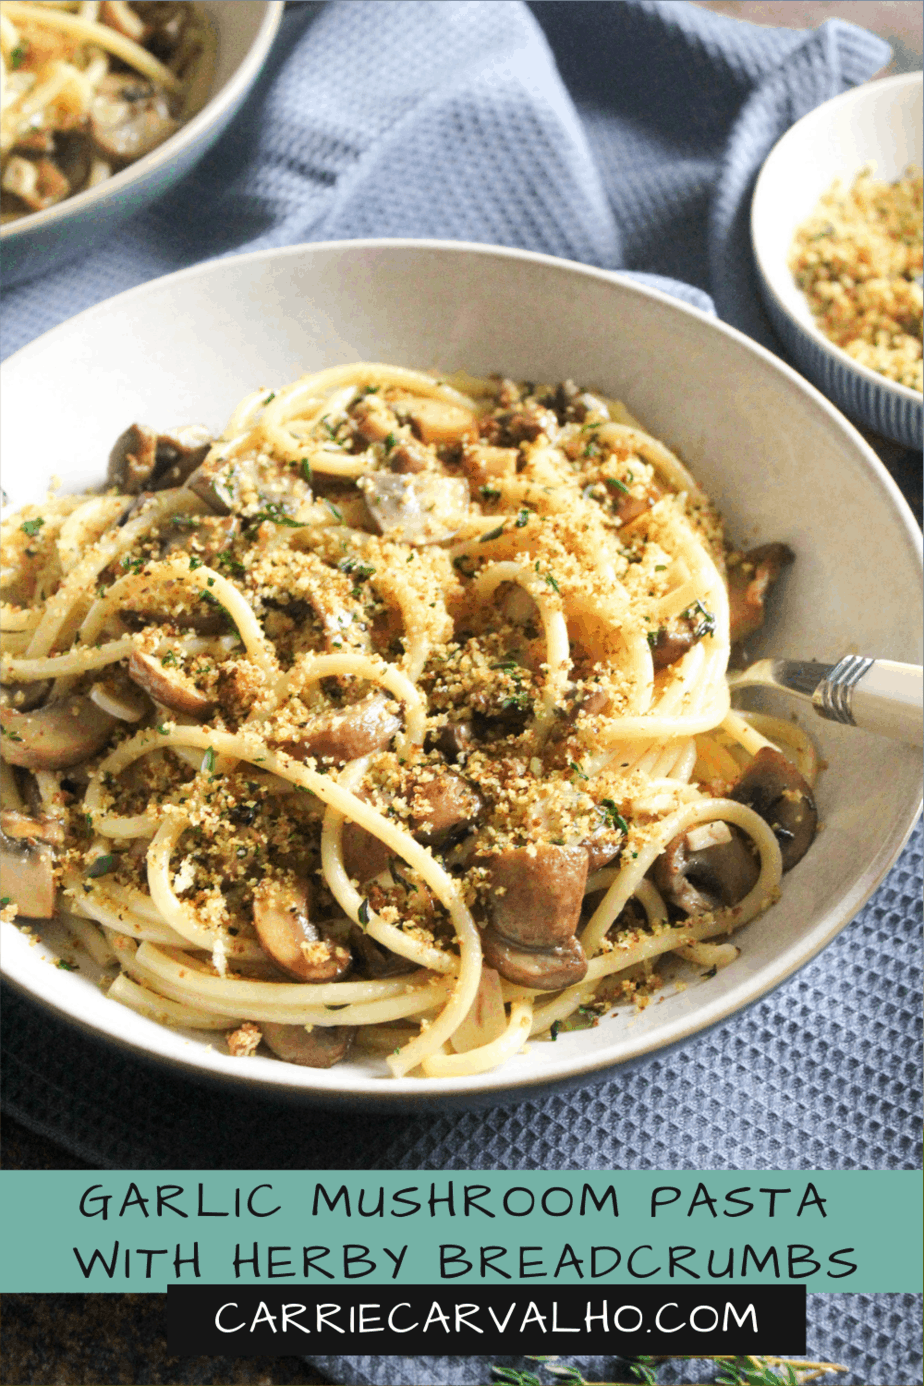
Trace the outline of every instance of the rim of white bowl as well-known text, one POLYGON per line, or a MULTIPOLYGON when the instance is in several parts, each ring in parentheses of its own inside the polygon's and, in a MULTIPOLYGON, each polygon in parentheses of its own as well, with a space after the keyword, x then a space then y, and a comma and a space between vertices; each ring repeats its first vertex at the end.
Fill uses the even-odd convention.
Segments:
MULTIPOLYGON (((786 155, 789 146, 807 128, 825 118, 833 107, 842 107, 876 101, 904 88, 923 84, 924 72, 913 72, 867 82, 824 102, 797 121, 775 144, 762 165, 753 192, 750 213, 750 234, 752 250, 763 285, 780 311, 793 326, 816 343, 830 359, 896 399, 922 406, 922 395, 911 387, 890 380, 855 359, 825 336, 813 321, 805 322, 796 317, 777 291, 773 281, 776 270, 761 254, 758 223, 763 191, 776 163, 786 155)), ((784 263, 781 271, 792 274, 784 263)))
MULTIPOLYGON (((118 1032, 115 1014, 110 1024, 79 991, 62 998, 37 993, 29 978, 3 964, 8 980, 62 1018, 123 1049, 186 1075, 320 1106, 346 1103, 378 1109, 406 1109, 413 1104, 460 1106, 518 1101, 562 1083, 581 1084, 687 1042, 763 998, 813 959, 858 914, 891 869, 921 813, 920 796, 896 818, 868 871, 816 924, 806 937, 789 947, 760 978, 747 978, 725 997, 702 1006, 695 1015, 674 1019, 662 1033, 635 1041, 618 1060, 601 1052, 550 1058, 540 1074, 511 1075, 507 1067, 462 1079, 380 1078, 351 1069, 347 1085, 337 1080, 344 1070, 299 1069, 290 1075, 291 1065, 267 1062, 266 1069, 251 1077, 247 1066, 203 1046, 191 1054, 182 1052, 191 1044, 183 1034, 156 1025, 156 1041, 146 1044, 118 1032)), ((855 428, 824 395, 772 352, 708 313, 621 274, 535 252, 468 242, 426 239, 372 238, 309 243, 250 252, 192 266, 127 290, 77 314, 21 348, 3 364, 24 361, 51 335, 106 313, 113 304, 144 297, 196 275, 222 275, 236 264, 312 253, 391 249, 426 250, 526 261, 608 283, 615 282, 637 297, 652 299, 696 319, 754 354, 814 402, 854 449, 893 503, 896 520, 922 565, 922 535, 901 492, 879 458, 855 428)))
POLYGON ((142 177, 171 162, 180 149, 196 141, 245 93, 256 79, 277 34, 284 10, 284 0, 263 0, 264 12, 254 38, 244 58, 222 87, 212 94, 200 110, 161 145, 95 187, 81 191, 44 210, 32 213, 0 227, 0 242, 8 242, 64 220, 76 211, 83 211, 114 199, 138 177, 142 177))

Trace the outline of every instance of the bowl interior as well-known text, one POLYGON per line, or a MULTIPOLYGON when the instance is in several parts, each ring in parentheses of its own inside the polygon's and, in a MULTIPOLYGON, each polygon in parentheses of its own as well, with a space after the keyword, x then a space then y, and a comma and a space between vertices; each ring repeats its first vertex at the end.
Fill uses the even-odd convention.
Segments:
MULTIPOLYGON (((764 279, 782 307, 804 328, 855 370, 858 364, 832 344, 815 326, 808 303, 787 265, 795 232, 837 178, 849 184, 864 167, 873 166, 878 177, 894 182, 910 164, 921 164, 924 153, 921 74, 911 74, 868 84, 823 104, 794 125, 772 150, 762 169, 753 198, 751 223, 754 252, 764 279)), ((867 372, 876 381, 917 399, 915 392, 867 372)))
MULTIPOLYGON (((785 539, 798 554, 761 642, 766 652, 832 661, 850 650, 908 661, 919 659, 921 628, 919 537, 907 509, 883 468, 841 416, 793 372, 734 332, 664 297, 599 272, 528 254, 448 244, 353 242, 261 253, 182 272, 99 305, 34 342, 4 364, 2 433, 6 491, 14 504, 38 498, 53 474, 70 490, 99 484, 115 436, 135 419, 162 428, 195 421, 219 429, 245 391, 287 382, 306 370, 362 358, 551 381, 569 377, 617 396, 658 436, 681 453, 722 508, 736 543, 785 539), (68 431, 65 452, 58 432, 35 426, 46 410, 50 386, 68 431)), ((820 721, 810 729, 830 767, 820 782, 819 801, 826 830, 786 881, 782 901, 738 936, 743 950, 736 964, 636 1015, 622 1011, 590 1030, 538 1044, 496 1073, 455 1082, 388 1079, 379 1060, 340 1066, 328 1072, 296 1069, 268 1059, 232 1060, 202 1040, 163 1029, 100 996, 88 966, 78 975, 56 970, 14 928, 5 926, 4 968, 20 985, 85 1025, 176 1064, 321 1099, 462 1103, 592 1072, 684 1040, 760 996, 816 953, 860 906, 891 863, 912 824, 920 795, 920 762, 908 748, 820 721)))
POLYGON ((35 229, 59 222, 72 214, 119 197, 123 190, 160 166, 168 165, 180 149, 197 142, 224 108, 225 100, 232 100, 239 82, 247 83, 256 73, 278 24, 278 6, 263 0, 199 0, 212 28, 216 44, 213 70, 207 98, 199 111, 160 146, 100 184, 44 210, 6 224, 0 231, 3 241, 24 238, 35 229), (247 61, 252 54, 257 57, 252 75, 247 61))

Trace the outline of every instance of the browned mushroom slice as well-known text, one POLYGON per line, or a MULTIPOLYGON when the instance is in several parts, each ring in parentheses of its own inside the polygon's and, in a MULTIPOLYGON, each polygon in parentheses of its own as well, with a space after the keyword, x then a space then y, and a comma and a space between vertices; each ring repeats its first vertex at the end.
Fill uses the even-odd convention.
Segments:
POLYGON ((393 473, 406 475, 411 474, 417 474, 426 471, 432 460, 432 455, 423 444, 411 438, 402 440, 388 452, 388 465, 393 473))
POLYGON ((164 142, 180 125, 171 115, 166 97, 155 89, 150 80, 131 73, 114 74, 102 78, 90 106, 89 125, 97 152, 104 158, 123 164, 137 160, 164 142))
POLYGON ((19 915, 31 918, 51 918, 55 911, 54 853, 50 846, 31 837, 13 837, 0 830, 0 861, 3 895, 14 904, 19 915))
POLYGON ((794 562, 795 554, 786 544, 770 543, 745 553, 740 561, 728 569, 728 578, 730 613, 730 639, 732 644, 742 641, 755 632, 763 625, 765 614, 765 601, 782 568, 794 562))
POLYGON ((381 874, 387 867, 391 853, 389 848, 378 838, 356 823, 348 821, 344 823, 342 835, 342 850, 345 869, 349 879, 357 881, 361 884, 381 874))
POLYGON ((492 921, 498 932, 505 938, 528 948, 551 948, 566 942, 574 936, 580 914, 588 871, 588 856, 584 848, 542 844, 534 848, 511 848, 490 858, 488 862, 489 901, 492 921))
POLYGON ((353 925, 350 932, 350 941, 362 970, 368 977, 379 978, 403 975, 417 970, 416 964, 384 947, 357 925, 353 925))
POLYGON ((376 394, 363 397, 354 404, 349 411, 357 433, 366 443, 382 442, 399 427, 398 420, 390 408, 376 394))
POLYGON ((351 963, 350 950, 324 937, 309 916, 309 887, 307 881, 284 882, 267 880, 258 885, 253 898, 253 920, 261 945, 276 964, 286 972, 300 981, 318 983, 334 981, 344 975, 351 963))
POLYGON ((686 622, 678 622, 669 630, 663 627, 659 629, 654 640, 650 640, 652 659, 655 672, 674 664, 696 644, 697 637, 691 625, 686 622))
POLYGON ((120 434, 110 452, 108 461, 107 480, 129 494, 138 494, 148 488, 156 463, 156 446, 157 438, 155 432, 146 425, 134 423, 120 434))
POLYGON ((376 473, 360 479, 358 484, 377 529, 386 537, 419 546, 445 541, 456 533, 466 517, 469 502, 468 487, 465 480, 432 473, 409 475, 376 473))
POLYGON ((476 788, 458 774, 444 773, 417 786, 410 803, 411 815, 409 825, 414 836, 426 846, 444 846, 465 834, 478 820, 484 809, 484 800, 476 788))
POLYGON ((588 872, 592 873, 602 868, 618 856, 624 841, 623 835, 609 828, 604 827, 583 841, 580 845, 587 855, 588 863, 588 872))
POLYGON ((759 862, 750 850, 746 836, 736 828, 717 824, 727 835, 727 840, 716 842, 700 850, 691 850, 687 834, 681 834, 671 840, 656 861, 653 871, 654 882, 667 901, 690 915, 708 912, 738 904, 755 885, 760 873, 759 862))
POLYGON ((40 680, 28 682, 16 682, 0 685, 0 707, 12 707, 20 711, 28 711, 36 707, 43 702, 51 688, 51 680, 40 680))
POLYGON ((781 752, 769 747, 763 747, 731 791, 729 797, 750 807, 769 824, 780 846, 784 871, 788 871, 800 861, 813 841, 817 828, 818 814, 812 791, 798 770, 781 752))
POLYGON ((437 749, 449 763, 454 764, 471 749, 473 738, 473 731, 471 722, 466 721, 458 723, 449 723, 429 733, 427 737, 427 747, 437 749))
POLYGON ((467 443, 462 451, 462 467, 469 481, 472 496, 479 496, 482 487, 490 487, 491 482, 499 478, 515 476, 519 454, 517 448, 496 447, 487 444, 467 443))
POLYGON ((485 963, 514 984, 541 990, 554 991, 580 982, 587 973, 587 960, 580 942, 573 937, 550 949, 530 949, 517 945, 501 935, 496 929, 489 927, 482 931, 482 948, 485 963))
POLYGON ((129 677, 158 703, 181 715, 204 719, 211 715, 215 707, 214 701, 199 690, 188 676, 178 667, 167 668, 155 657, 135 650, 129 658, 128 669, 129 677))
POLYGON ((322 1069, 330 1068, 347 1056, 352 1046, 355 1033, 355 1027, 341 1026, 323 1027, 317 1026, 307 1029, 303 1026, 279 1024, 261 1021, 260 1026, 265 1043, 280 1059, 297 1065, 322 1069))
POLYGON ((399 416, 409 419, 416 435, 425 443, 435 445, 458 442, 471 430, 475 420, 473 414, 467 409, 444 400, 423 397, 400 395, 392 398, 391 405, 399 416))
POLYGON ((181 486, 204 460, 212 441, 208 430, 199 425, 193 425, 160 435, 146 425, 136 423, 129 426, 117 439, 109 455, 108 480, 130 494, 181 486))
POLYGON ((90 757, 104 746, 117 720, 98 707, 87 696, 69 695, 30 712, 19 712, 11 708, 0 708, 0 726, 2 730, 2 754, 8 763, 30 769, 61 769, 76 765, 90 757))
POLYGON ((323 761, 339 764, 386 748, 401 727, 401 720, 388 708, 388 700, 381 694, 376 693, 346 708, 322 715, 303 728, 298 737, 288 740, 285 749, 297 759, 304 760, 313 757, 323 761))
POLYGON ((40 841, 53 846, 62 846, 64 841, 64 832, 62 821, 45 813, 35 817, 15 809, 3 809, 0 813, 0 831, 10 838, 20 841, 25 840, 40 841))

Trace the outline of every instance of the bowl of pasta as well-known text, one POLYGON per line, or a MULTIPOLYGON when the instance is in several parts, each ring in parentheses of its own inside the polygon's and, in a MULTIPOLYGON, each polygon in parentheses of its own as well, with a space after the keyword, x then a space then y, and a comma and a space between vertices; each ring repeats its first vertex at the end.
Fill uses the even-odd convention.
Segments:
POLYGON ((280 24, 282 1, 170 0, 51 3, 47 0, 1 0, 0 41, 4 95, 0 131, 0 246, 4 284, 9 285, 42 273, 86 251, 184 177, 218 139, 257 78, 280 24))
POLYGON ((920 451, 922 443, 922 109, 922 73, 910 73, 866 84, 827 101, 797 122, 771 150, 755 186, 751 215, 751 237, 763 297, 775 330, 806 376, 851 417, 895 441, 920 451))
POLYGON ((920 536, 893 482, 853 428, 791 369, 715 319, 620 277, 529 253, 453 243, 358 241, 266 251, 188 270, 106 301, 32 343, 3 365, 5 486, 2 697, 3 969, 16 986, 111 1042, 216 1081, 376 1107, 503 1102, 640 1061, 733 1016, 798 970, 843 928, 891 866, 917 815, 922 771, 913 750, 827 721, 804 727, 772 694, 732 707, 728 663, 763 650, 835 661, 850 650, 913 661, 920 645, 920 536), (51 381, 70 422, 67 458, 39 422, 51 381))

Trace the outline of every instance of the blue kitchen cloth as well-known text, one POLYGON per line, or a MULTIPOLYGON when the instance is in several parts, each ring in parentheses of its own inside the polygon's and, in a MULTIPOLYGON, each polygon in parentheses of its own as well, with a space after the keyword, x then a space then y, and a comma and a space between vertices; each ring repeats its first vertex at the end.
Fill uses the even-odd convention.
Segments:
MULTIPOLYGON (((756 291, 745 226, 751 186, 765 154, 790 123, 822 101, 869 76, 888 60, 885 43, 837 19, 810 33, 760 28, 669 0, 536 4, 486 0, 342 0, 291 8, 261 82, 214 152, 166 199, 137 217, 92 255, 3 295, 3 351, 9 352, 74 313, 125 288, 206 258, 299 241, 374 236, 444 237, 521 246, 609 268, 666 276, 672 290, 773 346, 756 291)), ((796 1168, 915 1167, 918 1163, 917 955, 912 944, 922 868, 919 833, 872 902, 821 958, 745 1014, 678 1051, 594 1087, 487 1113, 407 1117, 319 1113, 205 1087, 107 1049, 12 994, 6 1002, 4 1100, 11 1113, 95 1166, 122 1168, 796 1168)), ((920 1380, 919 1302, 909 1296, 813 1296, 811 1348, 851 1363, 844 1385, 920 1380)), ((489 1364, 469 1359, 319 1359, 320 1367, 346 1383, 487 1382, 489 1364)), ((696 1363, 677 1368, 695 1381, 696 1363)))

